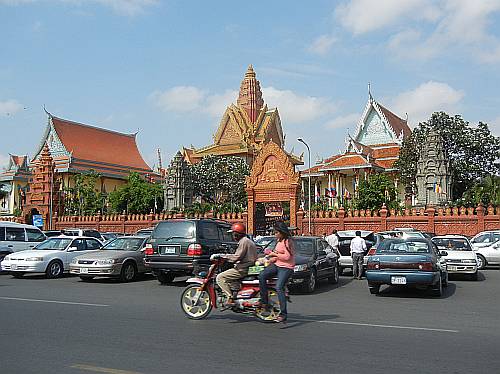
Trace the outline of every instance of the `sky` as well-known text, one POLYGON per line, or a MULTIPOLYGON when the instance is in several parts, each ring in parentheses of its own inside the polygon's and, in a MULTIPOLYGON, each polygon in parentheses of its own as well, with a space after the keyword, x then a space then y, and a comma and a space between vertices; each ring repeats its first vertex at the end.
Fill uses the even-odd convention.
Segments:
POLYGON ((376 100, 404 119, 407 112, 412 128, 436 111, 458 114, 471 123, 486 122, 496 136, 500 134, 500 0, 346 0, 334 1, 318 0, 311 2, 285 0, 240 2, 229 1, 135 0, 0 0, 0 166, 7 166, 9 154, 34 156, 47 124, 44 108, 55 116, 124 133, 136 133, 140 152, 151 167, 157 166, 157 148, 161 149, 164 165, 183 147, 210 145, 226 107, 235 102, 241 82, 249 64, 253 64, 267 106, 278 108, 286 138, 286 149, 300 155, 306 148, 295 139, 302 137, 310 146, 313 160, 328 157, 345 149, 345 136, 353 135, 368 98, 368 82, 376 100))

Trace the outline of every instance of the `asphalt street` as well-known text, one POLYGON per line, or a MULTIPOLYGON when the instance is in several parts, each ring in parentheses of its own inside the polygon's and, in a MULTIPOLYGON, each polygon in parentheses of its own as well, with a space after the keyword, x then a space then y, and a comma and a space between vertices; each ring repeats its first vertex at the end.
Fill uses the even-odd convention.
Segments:
POLYGON ((213 311, 207 320, 193 321, 185 318, 179 306, 179 297, 185 283, 180 280, 169 286, 162 286, 152 277, 125 285, 109 279, 85 283, 74 277, 48 280, 40 276, 26 276, 23 280, 0 274, 0 370, 1 374, 56 373, 80 374, 85 373, 312 373, 495 373, 500 371, 500 334, 499 311, 500 269, 490 269, 482 272, 478 282, 452 278, 443 298, 434 298, 424 291, 383 288, 380 296, 370 295, 366 282, 343 276, 337 286, 324 284, 312 295, 294 294, 289 309, 288 324, 265 324, 251 317, 227 312, 213 311))

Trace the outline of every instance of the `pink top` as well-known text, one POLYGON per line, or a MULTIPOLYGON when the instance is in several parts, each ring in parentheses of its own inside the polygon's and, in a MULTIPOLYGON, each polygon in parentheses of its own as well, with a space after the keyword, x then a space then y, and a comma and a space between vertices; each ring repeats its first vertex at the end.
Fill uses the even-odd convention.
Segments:
POLYGON ((274 251, 277 255, 275 264, 279 267, 288 268, 293 270, 295 265, 293 242, 290 239, 285 241, 279 241, 276 246, 274 251))

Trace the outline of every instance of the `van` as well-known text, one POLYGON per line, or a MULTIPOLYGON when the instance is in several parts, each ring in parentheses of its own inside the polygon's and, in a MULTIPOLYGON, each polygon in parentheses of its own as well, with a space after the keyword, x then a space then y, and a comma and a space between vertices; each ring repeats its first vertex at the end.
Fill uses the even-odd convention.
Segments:
POLYGON ((0 222, 0 248, 2 248, 2 252, 9 252, 9 253, 32 249, 39 243, 45 240, 46 236, 39 228, 35 226, 10 222, 0 222))

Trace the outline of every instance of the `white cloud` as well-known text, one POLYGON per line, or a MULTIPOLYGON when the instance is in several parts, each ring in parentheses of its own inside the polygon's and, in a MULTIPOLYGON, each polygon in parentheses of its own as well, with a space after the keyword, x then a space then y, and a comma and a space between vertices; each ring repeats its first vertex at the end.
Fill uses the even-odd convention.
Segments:
POLYGON ((361 116, 361 114, 357 113, 353 113, 342 116, 339 116, 329 121, 325 124, 325 128, 331 129, 335 129, 347 127, 354 129, 355 129, 359 120, 361 116))
POLYGON ((206 92, 196 87, 190 86, 177 86, 163 92, 157 91, 152 94, 152 98, 156 105, 165 111, 183 113, 198 111, 202 105, 203 101, 206 99, 206 92))
MULTIPOLYGON (((112 8, 116 13, 129 16, 132 16, 143 13, 147 7, 159 4, 159 0, 47 0, 56 3, 69 3, 81 6, 93 3, 112 8)), ((0 0, 0 5, 8 5, 13 6, 26 4, 30 3, 41 2, 41 0, 0 0)))
POLYGON ((407 23, 409 19, 423 19, 429 21, 435 21, 440 14, 440 10, 433 4, 431 0, 379 0, 375 1, 371 0, 352 0, 339 5, 335 10, 335 15, 344 27, 356 35, 362 34, 396 24, 407 23))
POLYGON ((305 96, 297 94, 289 90, 280 90, 273 87, 267 87, 262 89, 265 102, 271 107, 277 107, 279 111, 281 118, 284 123, 302 123, 315 120, 327 115, 331 114, 337 109, 336 104, 331 101, 331 99, 323 97, 305 96))
POLYGON ((326 55, 331 49, 332 45, 336 42, 336 38, 330 35, 322 35, 317 38, 314 41, 311 46, 309 46, 308 50, 313 53, 315 54, 322 55, 326 55))
POLYGON ((456 90, 445 83, 430 81, 422 84, 413 90, 407 91, 400 94, 390 101, 390 108, 396 113, 400 115, 408 113, 410 124, 415 125, 430 118, 431 114, 436 111, 457 112, 461 101, 465 94, 463 90, 456 90))
POLYGON ((9 100, 5 101, 0 101, 0 115, 10 116, 10 115, 14 114, 22 109, 22 105, 18 102, 15 100, 9 100))
POLYGON ((226 108, 232 103, 236 103, 238 95, 238 91, 234 90, 226 90, 223 94, 219 94, 209 95, 206 98, 206 102, 205 111, 213 117, 221 117, 226 108))

